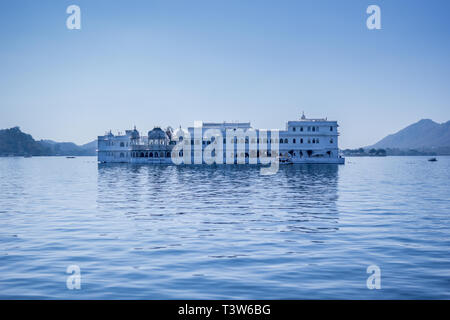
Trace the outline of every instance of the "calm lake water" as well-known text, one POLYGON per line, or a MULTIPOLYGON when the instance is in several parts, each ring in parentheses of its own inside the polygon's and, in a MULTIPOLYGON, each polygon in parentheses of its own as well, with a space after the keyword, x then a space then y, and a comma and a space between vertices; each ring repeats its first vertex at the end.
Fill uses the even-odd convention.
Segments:
POLYGON ((242 166, 176 166, 98 165, 95 157, 68 159, 62 157, 0 158, 0 298, 89 299, 184 299, 309 299, 313 298, 374 299, 450 298, 450 157, 438 157, 438 162, 428 162, 426 157, 348 158, 346 165, 302 165, 284 166, 275 176, 260 176, 258 167, 242 166), (78 265, 81 270, 81 290, 69 290, 66 286, 68 265, 78 265), (368 265, 377 265, 381 270, 381 290, 369 290, 366 285, 368 265))

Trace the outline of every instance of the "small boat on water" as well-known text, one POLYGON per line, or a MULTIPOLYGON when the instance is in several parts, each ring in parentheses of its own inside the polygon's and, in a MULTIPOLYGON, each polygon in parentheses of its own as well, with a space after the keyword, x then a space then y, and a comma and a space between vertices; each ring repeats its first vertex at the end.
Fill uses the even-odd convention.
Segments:
POLYGON ((434 157, 427 160, 431 162, 435 162, 438 160, 434 157))
POLYGON ((66 158, 70 159, 77 158, 75 156, 67 156, 66 158))

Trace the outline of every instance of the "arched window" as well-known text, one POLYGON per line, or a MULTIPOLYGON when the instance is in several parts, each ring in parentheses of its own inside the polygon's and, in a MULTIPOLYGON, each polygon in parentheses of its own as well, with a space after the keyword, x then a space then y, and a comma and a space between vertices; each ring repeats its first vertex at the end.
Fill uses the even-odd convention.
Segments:
POLYGON ((301 138, 300 141, 301 144, 303 144, 303 138, 301 138))
POLYGON ((123 141, 122 143, 121 141, 120 146, 120 147, 124 147, 125 146, 123 141))
POLYGON ((316 130, 315 129, 317 128, 313 127, 312 126, 312 131, 315 132, 316 130))
POLYGON ((330 140, 330 144, 333 144, 333 139, 331 138, 330 140))
POLYGON ((313 139, 312 142, 314 145, 316 143, 315 139, 313 139))
POLYGON ((171 157, 170 152, 167 152, 166 155, 167 158, 170 158, 171 157))
POLYGON ((286 138, 284 141, 284 143, 288 143, 288 139, 286 138))
POLYGON ((296 128, 294 126, 293 129, 294 133, 296 130, 296 128))
POLYGON ((283 143, 283 139, 280 139, 280 143, 283 143))
POLYGON ((153 154, 154 153, 150 152, 149 157, 152 158, 153 158, 153 154))
POLYGON ((144 157, 144 153, 142 151, 140 154, 141 159, 142 158, 144 157))
POLYGON ((154 157, 155 155, 155 159, 156 158, 160 157, 158 156, 158 152, 155 152, 154 157))
POLYGON ((296 139, 294 137, 293 141, 294 145, 296 143, 296 139))

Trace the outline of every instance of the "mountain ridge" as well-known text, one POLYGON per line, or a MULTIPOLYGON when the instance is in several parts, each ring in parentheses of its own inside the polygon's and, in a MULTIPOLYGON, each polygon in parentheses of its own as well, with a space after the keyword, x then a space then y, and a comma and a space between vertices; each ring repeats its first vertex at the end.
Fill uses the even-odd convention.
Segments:
POLYGON ((20 130, 19 126, 7 129, 0 129, 0 156, 96 156, 97 141, 95 140, 80 146, 72 142, 58 142, 51 140, 34 140, 30 134, 25 133, 20 130))
POLYGON ((394 133, 389 135, 370 146, 365 147, 365 149, 377 148, 406 149, 415 149, 420 150, 429 149, 450 148, 450 121, 445 122, 440 124, 430 119, 422 119, 394 133))

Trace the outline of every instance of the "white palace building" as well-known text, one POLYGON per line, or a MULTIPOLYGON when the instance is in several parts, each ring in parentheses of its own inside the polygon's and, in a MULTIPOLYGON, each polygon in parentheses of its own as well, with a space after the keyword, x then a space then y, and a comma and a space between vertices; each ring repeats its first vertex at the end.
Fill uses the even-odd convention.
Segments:
POLYGON ((169 128, 165 130, 157 127, 148 132, 147 136, 143 136, 136 130, 126 130, 124 134, 113 135, 111 131, 103 136, 98 136, 98 162, 103 163, 131 163, 170 164, 175 163, 174 155, 184 159, 184 163, 198 164, 209 163, 205 158, 205 153, 214 156, 217 164, 252 164, 265 163, 259 160, 264 157, 276 157, 281 164, 309 163, 344 164, 345 159, 339 155, 338 142, 338 122, 325 119, 307 119, 303 114, 301 119, 287 122, 285 130, 269 130, 253 129, 249 122, 245 123, 224 122, 220 123, 196 123, 194 127, 190 127, 186 130, 178 130, 174 132, 169 128), (223 159, 216 157, 217 152, 223 153, 223 159))

